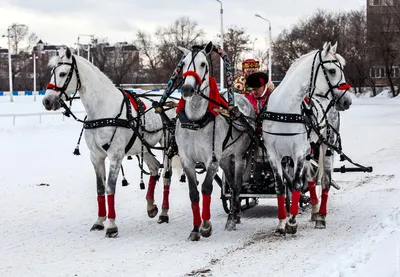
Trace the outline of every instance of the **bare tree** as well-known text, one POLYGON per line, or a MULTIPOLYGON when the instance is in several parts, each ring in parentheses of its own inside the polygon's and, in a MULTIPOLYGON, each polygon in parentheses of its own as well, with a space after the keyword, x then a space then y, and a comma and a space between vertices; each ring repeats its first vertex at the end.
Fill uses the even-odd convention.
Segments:
POLYGON ((176 49, 176 46, 180 46, 188 48, 191 48, 192 45, 201 43, 204 32, 202 29, 198 29, 198 24, 196 21, 192 21, 189 17, 180 17, 172 24, 166 27, 159 27, 156 31, 155 35, 158 42, 157 45, 157 56, 159 61, 160 75, 161 80, 158 80, 158 82, 162 81, 166 82, 178 63, 181 55, 176 49))
POLYGON ((107 48, 107 51, 109 51, 109 58, 107 61, 107 66, 111 72, 110 73, 111 77, 115 85, 119 86, 123 83, 132 83, 135 73, 139 63, 138 52, 136 47, 132 45, 115 45, 117 46, 107 48))
POLYGON ((91 52, 93 59, 95 65, 103 72, 105 72, 107 60, 107 55, 109 54, 106 50, 106 48, 110 46, 106 38, 101 38, 103 39, 97 39, 98 43, 92 48, 91 47, 91 52))
POLYGON ((240 63, 240 58, 242 54, 251 50, 250 43, 251 45, 250 36, 246 34, 245 29, 236 26, 232 26, 227 29, 227 31, 224 35, 224 49, 227 53, 231 60, 233 68, 233 75, 235 76, 240 63))

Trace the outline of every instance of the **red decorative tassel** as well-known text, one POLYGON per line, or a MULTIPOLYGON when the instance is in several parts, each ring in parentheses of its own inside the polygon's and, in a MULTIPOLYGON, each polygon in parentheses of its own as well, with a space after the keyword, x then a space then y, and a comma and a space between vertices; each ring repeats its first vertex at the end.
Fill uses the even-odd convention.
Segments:
POLYGON ((163 196, 162 209, 169 209, 169 198, 170 186, 168 185, 164 185, 163 196))
POLYGON ((300 191, 296 191, 296 190, 292 192, 292 201, 290 210, 290 214, 293 215, 297 215, 298 213, 299 207, 300 191))
POLYGON ((201 223, 200 210, 199 204, 198 202, 196 203, 192 203, 192 207, 193 221, 193 226, 195 227, 199 227, 201 223))
POLYGON ((308 187, 310 194, 310 204, 313 205, 317 205, 318 203, 318 197, 316 191, 316 183, 315 181, 312 181, 308 182, 308 187))
POLYGON ((150 176, 149 180, 147 193, 146 196, 146 200, 154 200, 154 194, 156 183, 156 177, 154 176, 150 176))
POLYGON ((204 195, 203 193, 202 212, 202 219, 205 220, 210 220, 210 209, 211 199, 211 195, 204 195))
POLYGON ((285 195, 280 195, 282 196, 277 196, 278 204, 278 219, 281 220, 286 219, 287 215, 286 217, 285 200, 285 195))
POLYGON ((106 207, 105 203, 106 205, 105 195, 99 195, 97 196, 98 208, 98 216, 101 217, 105 217, 106 215, 106 207))
POLYGON ((116 217, 115 207, 114 202, 114 194, 110 195, 107 195, 108 212, 108 218, 111 219, 115 219, 116 217))
POLYGON ((319 209, 319 214, 324 215, 328 214, 327 213, 327 206, 328 194, 328 190, 326 189, 325 188, 322 192, 321 200, 320 211, 319 209))

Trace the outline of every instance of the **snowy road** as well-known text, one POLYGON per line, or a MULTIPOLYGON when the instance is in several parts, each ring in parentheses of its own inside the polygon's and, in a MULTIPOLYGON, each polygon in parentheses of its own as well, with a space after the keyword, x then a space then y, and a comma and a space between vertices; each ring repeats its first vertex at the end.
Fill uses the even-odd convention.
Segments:
MULTIPOLYGON (((237 231, 229 232, 223 231, 226 217, 219 199, 220 189, 216 186, 213 193, 212 209, 213 235, 209 238, 203 238, 198 242, 187 241, 192 222, 187 186, 178 182, 175 175, 171 188, 170 213, 170 224, 160 225, 146 215, 145 191, 140 190, 136 160, 123 162, 131 186, 123 187, 118 183, 116 199, 117 224, 119 228, 119 237, 115 239, 106 239, 103 232, 88 232, 97 216, 95 177, 84 142, 81 147, 82 157, 72 155, 80 129, 79 124, 71 120, 61 121, 59 116, 44 118, 42 124, 31 118, 18 118, 16 126, 12 126, 10 119, 0 118, 0 184, 2 191, 0 198, 0 211, 2 215, 0 250, 0 276, 187 276, 294 276, 400 276, 400 214, 399 201, 400 191, 398 171, 400 167, 400 99, 356 99, 353 107, 342 115, 342 136, 344 152, 357 162, 374 167, 374 173, 335 173, 334 178, 342 188, 339 192, 332 188, 328 204, 327 230, 315 230, 309 219, 309 209, 299 216, 299 233, 282 238, 272 235, 277 223, 276 199, 261 200, 259 205, 245 212, 237 231), (43 183, 50 186, 37 186, 43 183)), ((0 103, 0 114, 14 112, 40 112, 40 102, 29 105, 17 102, 13 104, 0 103)), ((161 205, 162 183, 157 183, 156 194, 157 205, 161 205)))

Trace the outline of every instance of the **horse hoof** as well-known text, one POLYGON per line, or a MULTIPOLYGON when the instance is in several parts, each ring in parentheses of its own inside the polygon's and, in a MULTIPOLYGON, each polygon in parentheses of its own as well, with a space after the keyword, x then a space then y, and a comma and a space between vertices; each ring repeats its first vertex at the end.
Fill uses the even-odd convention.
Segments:
POLYGON ((225 226, 225 230, 230 231, 236 230, 236 224, 235 220, 232 219, 228 219, 225 226))
POLYGON ((318 216, 318 214, 316 213, 312 213, 311 216, 311 221, 314 222, 317 220, 318 216))
POLYGON ((201 233, 197 232, 192 231, 189 236, 188 240, 193 241, 199 241, 200 239, 200 234, 201 233))
POLYGON ((165 223, 169 223, 169 216, 161 215, 160 214, 158 221, 156 222, 160 224, 165 223))
POLYGON ((104 225, 99 224, 95 223, 91 228, 90 231, 100 231, 104 230, 104 225))
POLYGON ((186 176, 184 173, 182 176, 181 174, 180 181, 180 182, 185 183, 186 181, 186 176))
POLYGON ((315 229, 326 229, 326 224, 325 220, 316 220, 315 223, 315 229))
POLYGON ((158 208, 155 204, 154 207, 152 209, 148 210, 147 211, 148 215, 150 218, 154 218, 158 213, 158 208))
POLYGON ((285 228, 286 233, 292 234, 296 234, 297 230, 297 223, 296 221, 292 222, 290 222, 290 220, 286 223, 285 228))
POLYGON ((118 228, 116 227, 111 227, 113 228, 109 228, 106 230, 106 234, 105 236, 109 238, 114 238, 118 236, 118 228))
POLYGON ((212 225, 210 221, 203 221, 200 228, 200 232, 201 236, 206 237, 210 237, 212 233, 212 225))
POLYGON ((277 228, 274 233, 276 236, 285 236, 286 234, 286 233, 285 229, 281 228, 277 228))

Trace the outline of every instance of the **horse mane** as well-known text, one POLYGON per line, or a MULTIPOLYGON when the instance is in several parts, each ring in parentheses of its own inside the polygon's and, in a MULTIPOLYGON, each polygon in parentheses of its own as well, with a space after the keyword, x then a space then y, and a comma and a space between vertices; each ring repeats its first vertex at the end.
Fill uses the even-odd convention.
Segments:
MULTIPOLYGON (((86 59, 80 56, 74 55, 73 55, 77 61, 78 61, 84 64, 90 68, 96 74, 100 75, 102 80, 107 83, 107 82, 113 86, 115 86, 108 76, 103 73, 99 68, 95 66, 86 59)), ((56 55, 56 56, 51 57, 48 63, 48 66, 52 67, 56 67, 57 66, 59 62, 61 62, 64 57, 65 59, 65 55, 61 56, 56 55)))
MULTIPOLYGON (((311 55, 315 55, 319 50, 315 50, 303 55, 302 55, 293 62, 286 74, 289 74, 293 72, 291 71, 294 71, 302 61, 311 55)), ((344 58, 339 54, 335 54, 334 57, 335 58, 339 61, 342 66, 345 66, 346 62, 344 58)))

